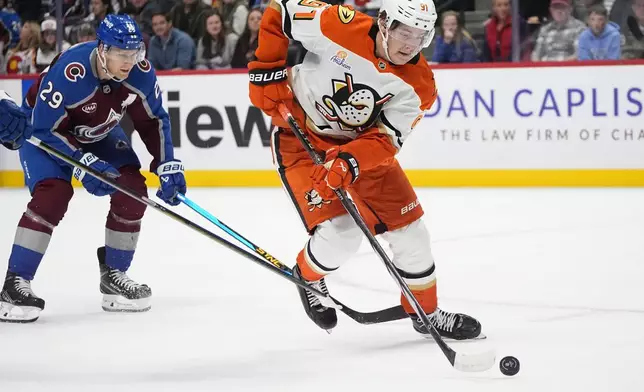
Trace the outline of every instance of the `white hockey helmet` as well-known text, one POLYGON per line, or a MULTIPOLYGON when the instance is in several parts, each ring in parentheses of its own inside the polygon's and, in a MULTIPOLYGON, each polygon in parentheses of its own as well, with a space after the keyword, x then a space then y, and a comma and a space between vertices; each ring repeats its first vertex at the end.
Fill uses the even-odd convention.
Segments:
POLYGON ((392 33, 397 27, 392 25, 397 21, 409 27, 421 30, 425 32, 420 38, 419 42, 408 42, 412 45, 417 46, 416 53, 429 46, 433 39, 435 34, 435 25, 438 16, 436 10, 433 0, 382 0, 382 4, 380 8, 380 15, 382 16, 384 10, 384 26, 385 32, 381 31, 383 35, 383 42, 388 58, 387 40, 391 34, 393 38, 405 42, 407 37, 397 37, 392 33))

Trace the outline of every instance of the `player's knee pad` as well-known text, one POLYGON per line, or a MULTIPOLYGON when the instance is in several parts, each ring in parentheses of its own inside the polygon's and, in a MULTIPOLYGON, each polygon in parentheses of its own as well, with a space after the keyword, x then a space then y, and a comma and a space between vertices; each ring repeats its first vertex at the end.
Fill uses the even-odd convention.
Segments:
POLYGON ((336 269, 358 251, 362 240, 363 234, 353 220, 349 215, 342 215, 323 222, 317 226, 312 236, 309 240, 304 250, 306 260, 312 267, 315 270, 321 274, 326 274, 336 269))
POLYGON ((393 253, 393 262, 403 278, 411 285, 421 287, 431 283, 435 280, 434 268, 434 261, 431 252, 429 234, 425 225, 421 218, 404 227, 383 234, 383 238, 389 243, 389 246, 393 253))
MULTIPOLYGON (((108 228, 118 231, 138 231, 140 227, 140 222, 146 210, 146 205, 120 192, 117 192, 112 195, 110 212, 108 218, 108 228)), ((140 172, 139 168, 134 166, 126 166, 119 169, 121 175, 118 179, 118 183, 131 189, 143 196, 147 196, 147 187, 145 183, 145 178, 140 172)))
POLYGON ((67 210, 69 202, 73 196, 74 192, 71 183, 60 179, 46 179, 36 184, 32 193, 32 197, 22 218, 19 225, 25 227, 40 231, 45 231, 51 233, 63 218, 67 210))

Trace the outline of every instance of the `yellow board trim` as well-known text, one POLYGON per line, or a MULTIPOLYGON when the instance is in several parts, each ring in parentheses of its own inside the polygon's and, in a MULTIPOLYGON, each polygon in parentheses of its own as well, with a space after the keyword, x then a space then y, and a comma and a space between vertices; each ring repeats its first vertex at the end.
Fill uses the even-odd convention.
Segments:
MULTIPOLYGON (((644 187, 644 169, 586 169, 552 170, 539 169, 533 170, 526 169, 510 170, 462 170, 407 170, 406 172, 412 184, 418 187, 644 187)), ((211 171, 186 171, 186 178, 189 187, 277 187, 282 185, 277 172, 272 170, 251 170, 247 171, 221 170, 211 171)), ((0 171, 0 187, 24 187, 24 182, 22 171, 0 171)), ((157 177, 149 172, 145 172, 149 187, 155 187, 159 185, 157 177)))

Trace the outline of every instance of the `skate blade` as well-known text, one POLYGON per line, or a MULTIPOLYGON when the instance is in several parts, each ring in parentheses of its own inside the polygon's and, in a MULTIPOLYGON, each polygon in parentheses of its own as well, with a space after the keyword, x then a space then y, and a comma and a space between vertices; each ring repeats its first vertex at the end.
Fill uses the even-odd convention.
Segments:
POLYGON ((151 297, 131 300, 119 295, 103 294, 102 306, 103 310, 109 312, 145 312, 151 309, 151 297))
POLYGON ((41 310, 40 308, 28 306, 19 306, 7 303, 8 302, 0 302, 0 322, 17 323, 30 323, 36 321, 39 317, 41 310))
MULTIPOLYGON (((465 342, 472 341, 483 340, 487 339, 487 336, 481 333, 477 337, 468 339, 464 339, 460 340, 454 339, 453 338, 443 337, 443 340, 447 342, 465 342)), ((429 334, 421 334, 424 338, 429 340, 433 340, 433 337, 429 334)))

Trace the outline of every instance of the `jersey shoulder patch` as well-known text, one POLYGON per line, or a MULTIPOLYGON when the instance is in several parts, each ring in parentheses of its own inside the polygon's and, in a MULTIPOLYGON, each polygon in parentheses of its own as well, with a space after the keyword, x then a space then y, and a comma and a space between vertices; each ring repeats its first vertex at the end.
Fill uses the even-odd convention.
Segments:
POLYGON ((98 85, 98 81, 91 68, 90 55, 93 48, 87 43, 78 44, 60 54, 56 61, 51 64, 41 80, 39 88, 39 97, 44 100, 48 93, 53 96, 56 92, 61 94, 64 98, 65 105, 72 105, 84 99, 96 89, 98 85))
POLYGON ((320 29, 322 33, 327 39, 344 48, 365 58, 369 58, 373 57, 373 45, 370 41, 369 32, 374 22, 372 18, 367 15, 357 11, 350 7, 335 5, 325 10, 322 15, 320 22, 320 29))
POLYGON ((65 67, 64 72, 65 78, 71 82, 76 82, 81 79, 85 77, 87 72, 85 67, 82 63, 74 61, 69 63, 65 67))
POLYGON ((343 24, 349 24, 354 18, 356 14, 356 11, 350 6, 339 5, 337 9, 338 15, 338 17, 343 24))
POLYGON ((142 72, 147 73, 151 71, 152 67, 151 63, 146 59, 143 59, 141 62, 137 63, 137 66, 142 72))

